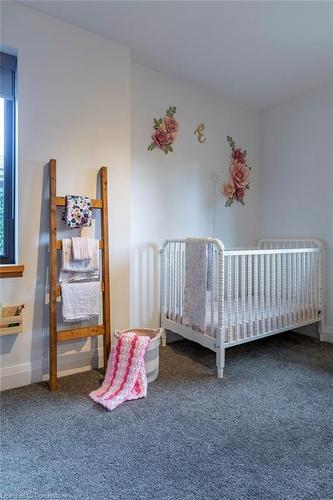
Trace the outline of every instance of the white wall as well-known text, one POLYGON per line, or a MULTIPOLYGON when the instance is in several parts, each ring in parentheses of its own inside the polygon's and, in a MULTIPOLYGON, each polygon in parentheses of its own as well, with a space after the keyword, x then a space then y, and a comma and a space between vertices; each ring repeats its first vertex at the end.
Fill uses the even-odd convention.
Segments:
MULTIPOLYGON (((18 51, 18 189, 19 211, 19 262, 25 265, 24 278, 1 280, 1 301, 5 304, 25 303, 24 334, 1 337, 1 371, 3 386, 24 384, 40 379, 47 371, 48 335, 48 307, 44 305, 47 279, 48 255, 47 251, 48 229, 48 176, 44 167, 49 158, 56 158, 58 163, 58 195, 76 192, 96 197, 96 174, 100 166, 109 165, 111 258, 112 274, 112 305, 113 327, 127 328, 129 320, 129 186, 130 162, 130 54, 127 48, 17 4, 1 2, 1 44, 18 51)), ((96 349, 90 350, 90 341, 61 345, 59 364, 64 369, 90 365, 91 358, 96 349)))
POLYGON ((262 114, 262 232, 264 236, 293 237, 316 237, 322 239, 326 246, 327 312, 327 335, 333 337, 333 168, 333 85, 317 89, 267 111, 262 114))
MULTIPOLYGON (((48 307, 45 303, 48 275, 48 178, 45 166, 50 156, 58 159, 58 193, 82 192, 94 197, 96 193, 96 172, 103 163, 109 166, 113 328, 124 328, 129 325, 153 326, 158 324, 159 308, 158 277, 158 251, 164 239, 191 236, 212 236, 220 238, 226 246, 253 245, 260 236, 313 236, 322 238, 327 245, 328 323, 333 332, 333 304, 332 149, 332 88, 321 89, 263 113, 261 133, 259 115, 242 108, 232 102, 164 74, 131 63, 130 53, 127 48, 17 4, 4 1, 1 5, 1 47, 16 50, 18 55, 18 104, 19 108, 18 141, 19 261, 26 266, 24 278, 1 280, 1 301, 5 304, 26 304, 23 334, 0 338, 2 388, 38 381, 48 373, 48 307), (239 145, 247 149, 253 174, 245 208, 237 204, 228 209, 218 191, 219 183, 212 183, 212 175, 222 169, 226 180, 230 150, 226 142, 226 135, 232 135, 239 145), (160 151, 147 152, 154 117, 162 116, 170 105, 176 105, 180 131, 172 153, 167 156, 160 151), (201 121, 205 123, 207 141, 200 145, 192 132, 201 121), (261 136, 262 140, 262 173, 260 167, 261 136)), ((62 345, 59 349, 60 372, 81 370, 96 362, 96 339, 62 345)))
POLYGON ((233 103, 162 73, 134 64, 132 70, 132 161, 131 184, 131 325, 157 326, 159 318, 158 265, 158 251, 165 239, 195 236, 211 236, 220 238, 226 246, 254 245, 259 235, 260 120, 257 114, 240 108, 233 103), (226 135, 232 135, 239 144, 248 150, 249 161, 253 167, 253 176, 245 207, 235 205, 231 208, 225 208, 222 196, 217 191, 219 185, 212 183, 212 174, 223 169, 226 181, 230 149, 226 141, 226 135), (169 106, 177 106, 176 118, 181 126, 173 152, 166 155, 161 150, 147 151, 152 131, 153 118, 162 117, 169 106), (200 145, 193 131, 201 122, 205 123, 207 140, 200 145))

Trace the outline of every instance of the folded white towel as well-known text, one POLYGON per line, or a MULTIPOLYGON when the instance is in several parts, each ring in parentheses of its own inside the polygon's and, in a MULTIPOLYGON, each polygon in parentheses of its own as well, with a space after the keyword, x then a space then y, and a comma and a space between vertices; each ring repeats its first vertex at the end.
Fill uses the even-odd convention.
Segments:
POLYGON ((61 283, 62 305, 62 313, 65 321, 70 321, 87 320, 94 316, 98 316, 100 312, 101 296, 101 283, 98 281, 90 281, 92 282, 78 283, 61 283))
POLYGON ((60 283, 69 282, 73 282, 93 280, 98 280, 99 278, 99 271, 87 272, 76 272, 62 271, 60 272, 59 281, 60 283))
MULTIPOLYGON (((99 270, 99 251, 96 251, 94 256, 90 259, 84 260, 74 260, 72 250, 72 240, 67 238, 62 240, 62 270, 70 272, 90 272, 99 270)), ((94 240, 97 242, 99 240, 94 240)))
POLYGON ((73 260, 75 261, 82 260, 91 259, 95 258, 99 251, 99 242, 97 239, 80 237, 72 237, 72 246, 73 260))

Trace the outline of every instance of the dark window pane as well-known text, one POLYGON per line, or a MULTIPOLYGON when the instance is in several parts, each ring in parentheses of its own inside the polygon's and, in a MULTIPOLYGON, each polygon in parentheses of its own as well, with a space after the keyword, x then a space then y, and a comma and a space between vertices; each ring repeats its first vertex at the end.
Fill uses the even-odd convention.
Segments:
POLYGON ((0 255, 3 255, 5 250, 4 245, 4 99, 0 97, 0 255))
POLYGON ((15 56, 0 52, 0 264, 10 264, 15 263, 15 104, 16 74, 17 60, 15 56))

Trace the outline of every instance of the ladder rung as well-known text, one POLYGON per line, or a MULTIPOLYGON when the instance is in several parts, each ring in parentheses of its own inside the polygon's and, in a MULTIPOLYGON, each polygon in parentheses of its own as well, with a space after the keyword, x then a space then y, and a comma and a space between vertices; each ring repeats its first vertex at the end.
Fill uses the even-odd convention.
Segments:
MULTIPOLYGON (((57 250, 61 250, 62 248, 62 240, 57 240, 56 243, 56 248, 57 250)), ((102 249, 103 249, 103 240, 99 240, 99 248, 102 249)))
MULTIPOLYGON (((92 204, 92 208, 101 208, 103 207, 103 203, 101 199, 93 199, 91 200, 92 204)), ((65 197, 55 197, 55 202, 57 206, 65 206, 65 197)))
MULTIPOLYGON (((61 286, 58 284, 56 288, 56 293, 58 298, 61 294, 61 286)), ((101 282, 101 289, 103 293, 104 291, 104 282, 101 282)))
POLYGON ((57 332, 57 342, 73 340, 83 338, 94 336, 103 335, 105 331, 104 325, 96 325, 98 326, 85 327, 60 331, 57 332))

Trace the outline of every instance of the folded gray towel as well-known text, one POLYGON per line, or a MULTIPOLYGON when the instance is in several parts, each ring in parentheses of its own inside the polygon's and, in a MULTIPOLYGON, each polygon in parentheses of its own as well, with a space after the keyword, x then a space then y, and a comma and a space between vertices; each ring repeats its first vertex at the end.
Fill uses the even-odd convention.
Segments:
POLYGON ((62 309, 63 317, 65 321, 71 321, 86 320, 90 319, 94 316, 98 316, 100 312, 101 296, 101 283, 98 281, 90 281, 92 282, 74 283, 61 283, 62 309))

